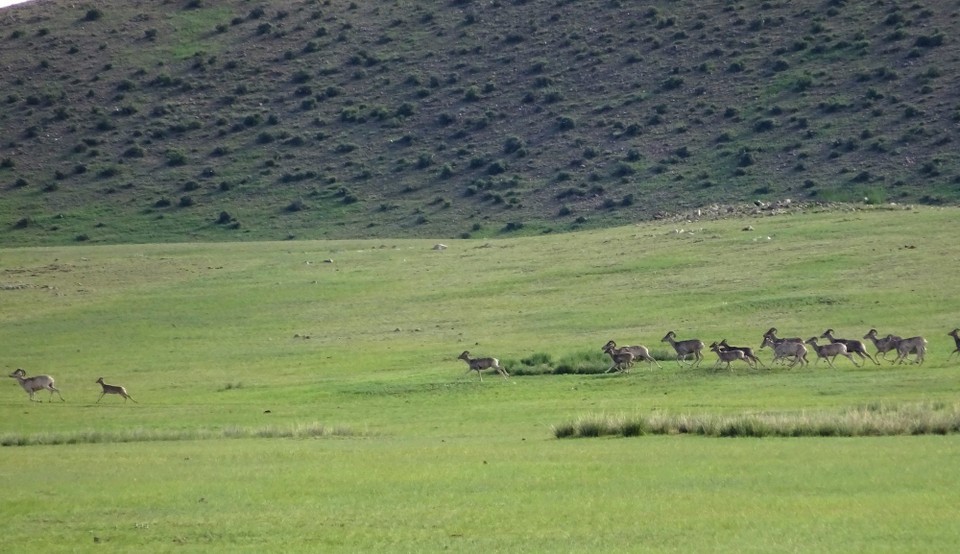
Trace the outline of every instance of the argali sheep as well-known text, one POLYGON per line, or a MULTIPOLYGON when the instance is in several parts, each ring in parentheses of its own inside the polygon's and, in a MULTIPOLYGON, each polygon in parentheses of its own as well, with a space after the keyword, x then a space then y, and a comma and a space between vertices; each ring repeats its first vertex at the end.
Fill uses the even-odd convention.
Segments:
POLYGON ((747 360, 751 362, 754 367, 759 365, 767 368, 758 357, 754 355, 753 349, 749 347, 733 346, 729 345, 726 339, 722 339, 718 344, 718 346, 725 350, 739 350, 743 352, 747 360))
POLYGON ((771 327, 763 336, 764 338, 768 337, 775 343, 781 342, 804 343, 803 339, 799 337, 779 338, 775 335, 779 332, 775 327, 771 327))
POLYGON ((919 365, 923 363, 925 357, 925 353, 927 341, 923 336, 916 336, 900 340, 897 346, 898 357, 895 363, 903 363, 910 353, 916 353, 916 358, 912 361, 919 365))
POLYGON ((715 370, 719 367, 721 363, 726 363, 726 369, 730 369, 731 362, 739 360, 744 361, 749 367, 755 367, 742 350, 724 349, 716 342, 713 342, 710 346, 710 350, 717 354, 718 359, 713 366, 715 370))
POLYGON ((499 359, 490 357, 480 358, 469 358, 469 351, 465 351, 457 358, 465 361, 469 367, 467 373, 471 371, 477 371, 480 380, 482 383, 482 378, 481 371, 487 369, 494 369, 506 380, 509 374, 506 370, 499 365, 499 359))
POLYGON ((875 328, 871 328, 863 338, 871 340, 878 351, 875 356, 890 361, 885 357, 888 352, 897 350, 897 345, 902 339, 902 337, 890 334, 882 338, 878 337, 878 333, 875 328))
POLYGON ((107 384, 104 382, 102 376, 95 382, 102 386, 102 391, 100 396, 97 401, 98 404, 105 394, 115 394, 123 396, 125 403, 127 399, 131 400, 135 403, 138 403, 127 392, 123 386, 107 384))
POLYGON ((634 359, 634 355, 631 351, 625 350, 621 351, 614 348, 607 348, 604 352, 608 354, 612 360, 614 364, 603 373, 608 373, 616 369, 619 372, 626 372, 633 363, 634 359))
POLYGON ((661 342, 669 342, 676 352, 678 364, 682 365, 682 360, 685 360, 687 356, 694 355, 694 361, 690 363, 692 368, 699 365, 703 358, 701 351, 704 347, 704 343, 698 339, 689 339, 681 341, 677 341, 675 332, 671 330, 661 339, 661 342))
POLYGON ((861 360, 869 359, 876 365, 880 365, 878 361, 871 356, 866 350, 866 346, 862 341, 854 339, 849 339, 835 338, 833 335, 833 329, 827 329, 819 338, 826 338, 832 343, 843 343, 848 353, 860 356, 861 360))
POLYGON ((34 401, 34 395, 37 391, 46 389, 50 391, 50 400, 51 402, 54 391, 60 397, 61 401, 65 401, 60 392, 55 386, 54 378, 48 375, 39 375, 31 377, 26 377, 26 372, 22 369, 18 368, 8 376, 17 379, 22 388, 29 394, 29 400, 34 401))
POLYGON ((954 351, 948 356, 948 362, 954 354, 958 354, 960 357, 960 336, 957 334, 960 333, 960 329, 956 328, 947 335, 954 338, 956 346, 954 351))
POLYGON ((651 364, 655 364, 658 368, 662 369, 662 366, 651 355, 648 348, 642 345, 637 345, 618 347, 617 346, 614 340, 610 340, 602 349, 602 351, 609 354, 608 350, 612 349, 618 352, 622 352, 629 351, 633 356, 634 360, 644 360, 651 364))
POLYGON ((831 368, 835 368, 832 362, 838 356, 844 356, 850 360, 855 366, 859 366, 852 356, 847 350, 845 344, 839 342, 822 345, 817 345, 817 337, 810 337, 805 343, 811 345, 818 355, 815 365, 819 362, 819 359, 826 359, 831 368))
POLYGON ((770 335, 765 335, 761 345, 761 349, 769 346, 774 352, 774 357, 771 363, 775 363, 780 360, 790 357, 795 359, 787 368, 792 368, 798 363, 802 366, 810 364, 807 358, 807 347, 801 342, 796 342, 785 339, 773 339, 770 335))

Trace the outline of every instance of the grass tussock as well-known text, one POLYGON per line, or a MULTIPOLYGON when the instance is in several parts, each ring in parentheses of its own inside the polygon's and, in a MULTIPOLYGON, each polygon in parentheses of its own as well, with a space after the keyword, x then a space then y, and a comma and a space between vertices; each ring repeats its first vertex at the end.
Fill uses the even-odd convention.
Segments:
POLYGON ((258 427, 249 427, 233 426, 220 429, 186 429, 182 430, 142 429, 142 428, 112 431, 84 430, 60 433, 35 433, 31 434, 9 433, 0 436, 0 446, 25 446, 144 442, 257 438, 276 439, 305 439, 310 438, 358 436, 351 429, 341 426, 329 426, 315 422, 284 425, 273 425, 258 427))
MULTIPOLYGON (((609 356, 598 349, 596 351, 590 350, 583 350, 567 354, 555 360, 549 353, 535 353, 520 360, 508 359, 502 360, 510 375, 557 375, 566 374, 589 375, 602 374, 608 371, 612 363, 609 356)), ((675 359, 661 352, 652 352, 653 357, 661 361, 675 359)), ((642 361, 631 366, 631 370, 636 369, 644 370, 648 367, 646 362, 642 361)))
POLYGON ((673 435, 686 434, 714 437, 842 437, 947 434, 960 432, 960 404, 931 403, 896 405, 872 404, 836 411, 805 411, 794 413, 769 413, 726 415, 682 415, 656 414, 636 417, 597 415, 583 416, 572 422, 553 426, 553 433, 556 438, 615 436, 673 435))

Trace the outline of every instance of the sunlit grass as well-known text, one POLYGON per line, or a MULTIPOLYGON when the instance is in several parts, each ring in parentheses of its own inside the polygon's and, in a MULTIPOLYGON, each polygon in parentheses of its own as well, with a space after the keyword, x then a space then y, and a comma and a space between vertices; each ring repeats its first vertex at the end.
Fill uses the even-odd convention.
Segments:
POLYGON ((711 437, 839 437, 917 435, 944 435, 960 432, 960 404, 928 403, 895 405, 868 405, 837 411, 820 410, 791 413, 765 413, 728 415, 708 414, 686 415, 657 414, 631 417, 625 416, 593 415, 581 416, 572 422, 555 425, 552 432, 556 438, 615 436, 672 435, 690 434, 711 437))

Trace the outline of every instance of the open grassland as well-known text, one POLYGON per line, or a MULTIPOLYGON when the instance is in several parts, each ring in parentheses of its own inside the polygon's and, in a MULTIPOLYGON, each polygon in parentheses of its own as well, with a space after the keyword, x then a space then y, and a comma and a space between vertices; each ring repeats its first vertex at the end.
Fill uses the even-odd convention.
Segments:
POLYGON ((810 213, 760 219, 632 226, 607 230, 504 240, 454 240, 441 252, 428 240, 397 240, 101 246, 0 249, 0 331, 4 338, 3 370, 53 375, 66 400, 30 404, 14 380, 7 378, 0 399, 0 481, 5 544, 16 551, 86 551, 106 546, 129 551, 460 551, 853 552, 947 551, 960 542, 954 462, 960 454, 960 438, 948 429, 921 436, 712 438, 687 434, 559 440, 556 431, 566 425, 681 421, 722 422, 855 417, 902 418, 955 413, 960 392, 959 361, 946 361, 954 342, 946 333, 960 324, 956 288, 960 251, 951 230, 960 212, 946 207, 810 213), (712 370, 713 354, 697 370, 676 365, 661 338, 666 333, 759 346, 761 333, 774 325, 786 336, 814 336, 831 327, 841 336, 861 338, 868 329, 929 339, 925 365, 819 364, 808 369, 712 370), (665 369, 638 363, 628 374, 597 374, 610 365, 598 351, 609 340, 649 346, 665 369), (481 383, 456 356, 498 356, 514 375, 509 381, 488 373, 481 383), (98 402, 97 377, 126 387, 138 404, 110 395, 98 402), (568 359, 582 360, 585 372, 552 374, 550 368, 568 359), (543 372, 522 362, 531 358, 543 362, 543 372))

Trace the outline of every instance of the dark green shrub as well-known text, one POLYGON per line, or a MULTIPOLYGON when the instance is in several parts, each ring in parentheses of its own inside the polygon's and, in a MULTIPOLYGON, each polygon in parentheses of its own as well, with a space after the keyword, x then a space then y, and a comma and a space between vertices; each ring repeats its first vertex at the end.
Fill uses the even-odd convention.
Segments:
POLYGON ((573 130, 576 126, 576 121, 572 117, 566 116, 559 116, 557 119, 557 124, 558 128, 562 131, 573 130))
POLYGON ((754 123, 753 128, 754 132, 763 132, 771 130, 775 127, 774 121, 769 119, 760 119, 754 123))
POLYGON ((142 147, 134 145, 136 146, 132 146, 123 152, 122 156, 129 158, 144 158, 145 152, 142 147))
POLYGON ((917 37, 914 43, 915 46, 923 48, 930 48, 940 46, 944 43, 944 34, 939 32, 933 35, 922 35, 917 37))
POLYGON ((97 174, 97 177, 104 179, 112 178, 117 176, 120 172, 119 168, 112 166, 102 168, 97 174))
POLYGON ((173 167, 181 166, 186 165, 187 161, 186 154, 181 151, 173 149, 169 149, 165 154, 167 161, 167 165, 173 167))
POLYGON ((489 164, 486 171, 487 175, 498 175, 504 173, 506 170, 506 164, 502 161, 498 160, 489 164))

